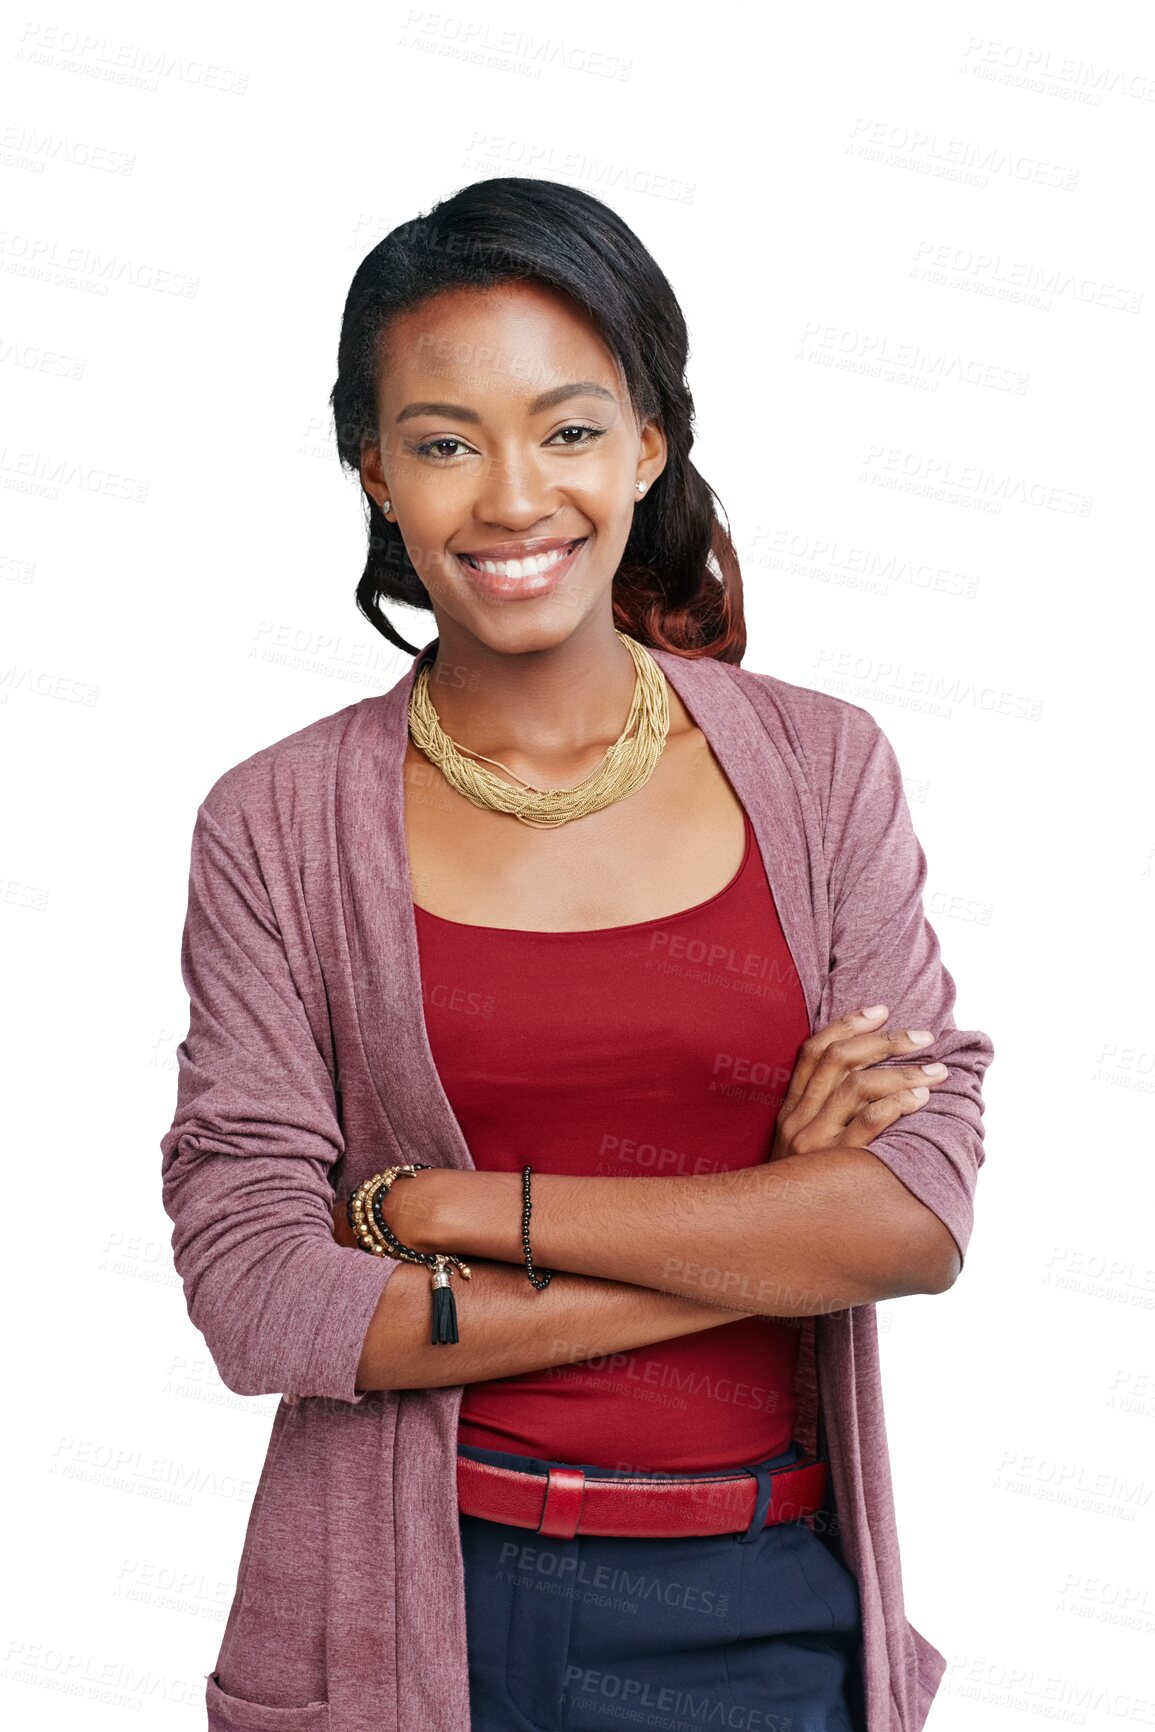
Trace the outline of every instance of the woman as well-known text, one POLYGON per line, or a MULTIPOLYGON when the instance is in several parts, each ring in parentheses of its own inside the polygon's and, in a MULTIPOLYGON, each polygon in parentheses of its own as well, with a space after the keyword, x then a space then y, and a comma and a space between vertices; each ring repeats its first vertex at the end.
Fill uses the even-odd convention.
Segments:
POLYGON ((596 199, 554 182, 478 182, 384 239, 357 270, 345 308, 333 405, 340 453, 369 498, 370 553, 357 602, 384 636, 415 659, 390 691, 326 717, 225 772, 197 812, 183 959, 191 1006, 174 1123, 162 1142, 164 1197, 190 1311, 227 1386, 248 1395, 282 1390, 219 1656, 205 1686, 210 1726, 285 1732, 601 1728, 620 1723, 917 1732, 946 1662, 905 1619, 882 1422, 873 1303, 948 1288, 962 1267, 982 1146, 981 1079, 994 1050, 984 1033, 955 1029, 953 985, 921 908, 924 862, 886 736, 856 705, 739 668, 746 645, 737 557, 693 463, 685 323, 666 279, 626 224, 596 199), (380 606, 387 599, 431 611, 437 635, 419 649, 400 636, 380 606))

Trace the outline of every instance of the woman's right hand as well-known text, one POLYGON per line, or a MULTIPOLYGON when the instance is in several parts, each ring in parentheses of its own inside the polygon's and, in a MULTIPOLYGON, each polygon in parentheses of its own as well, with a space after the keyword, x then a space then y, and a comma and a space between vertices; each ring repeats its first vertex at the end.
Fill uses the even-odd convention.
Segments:
POLYGON ((906 1065, 882 1065, 881 1060, 914 1053, 935 1041, 927 1031, 882 1028, 888 1012, 884 1004, 871 1016, 858 1012, 838 1019, 813 1033, 801 1048, 775 1125, 770 1161, 838 1146, 866 1147, 898 1118, 915 1112, 928 1100, 930 1089, 950 1074, 941 1064, 927 1074, 917 1062, 906 1065))

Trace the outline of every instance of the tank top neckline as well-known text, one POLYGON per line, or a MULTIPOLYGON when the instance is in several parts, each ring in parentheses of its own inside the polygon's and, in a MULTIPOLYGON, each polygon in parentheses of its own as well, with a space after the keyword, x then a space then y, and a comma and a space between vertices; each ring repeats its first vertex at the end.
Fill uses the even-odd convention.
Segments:
POLYGON ((499 933, 506 936, 548 939, 589 939, 623 933, 640 932, 697 915, 720 901, 734 890, 745 873, 750 859, 753 841, 753 827, 748 813, 743 807, 745 845, 742 861, 732 878, 713 895, 690 907, 651 919, 606 927, 570 930, 552 930, 497 927, 453 920, 433 913, 413 902, 413 910, 418 921, 434 922, 444 927, 454 927, 471 932, 499 933))

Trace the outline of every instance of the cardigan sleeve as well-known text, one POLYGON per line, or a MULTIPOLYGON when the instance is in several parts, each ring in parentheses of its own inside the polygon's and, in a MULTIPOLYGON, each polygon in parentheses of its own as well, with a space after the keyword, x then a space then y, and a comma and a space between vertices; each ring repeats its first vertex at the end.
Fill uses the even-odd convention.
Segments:
POLYGON ((331 1164, 345 1152, 332 1075, 314 1037, 254 850, 232 839, 202 803, 194 827, 181 963, 189 1000, 189 1032, 178 1048, 177 1106, 172 1126, 161 1141, 163 1206, 173 1223, 172 1248, 190 1316, 227 1387, 243 1396, 287 1392, 360 1403, 354 1380, 363 1342, 378 1301, 398 1263, 339 1245, 333 1235, 331 1164))
POLYGON ((913 827, 895 751, 878 723, 861 707, 843 704, 844 729, 836 757, 826 821, 825 841, 831 920, 830 976, 825 1023, 876 1001, 888 1005, 887 1028, 924 1028, 934 1035, 933 1045, 912 1055, 885 1059, 886 1066, 942 1061, 950 1074, 932 1087, 929 1100, 878 1135, 868 1148, 949 1230, 964 1261, 972 1229, 974 1191, 984 1156, 982 1078, 995 1053, 991 1039, 983 1031, 958 1029, 954 1020, 955 982, 942 961, 939 940, 924 911, 923 898, 928 862, 913 827))

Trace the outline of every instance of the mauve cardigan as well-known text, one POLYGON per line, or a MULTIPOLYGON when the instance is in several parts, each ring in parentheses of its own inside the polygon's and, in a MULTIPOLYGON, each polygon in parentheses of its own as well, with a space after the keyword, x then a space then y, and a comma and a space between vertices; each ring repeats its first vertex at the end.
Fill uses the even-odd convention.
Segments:
MULTIPOLYGON (((180 1046, 176 1117, 162 1140, 162 1194, 189 1313, 229 1390, 251 1396, 297 1392, 299 1404, 278 1403, 241 1553, 236 1588, 206 1696, 210 1732, 465 1732, 470 1720, 463 1574, 456 1499, 456 1427, 463 1386, 356 1393, 355 1374, 369 1322, 397 1263, 340 1246, 333 1237, 331 1203, 382 1166, 414 1159, 473 1170, 470 1154, 440 1082, 426 1034, 403 812, 403 765, 411 684, 435 637, 390 690, 322 718, 227 770, 196 812, 181 959, 191 1021, 180 1046)), ((918 1059, 944 1061, 950 1073, 921 1109, 876 1137, 870 1149, 945 1224, 965 1255, 983 1146, 982 1077, 995 1052, 987 1034, 955 1028, 955 988, 922 905, 927 860, 914 832, 894 750, 869 712, 840 698, 729 664, 653 651, 750 815, 786 938, 802 983, 813 1028, 869 1002, 886 1002, 892 1027, 929 1027, 936 1040, 918 1059)), ((944 1656, 906 1620, 883 1408, 874 1306, 867 1304, 801 1321, 798 1440, 814 1450, 820 1398, 843 1553, 862 1594, 868 1732, 919 1732, 946 1667, 944 1656)))

